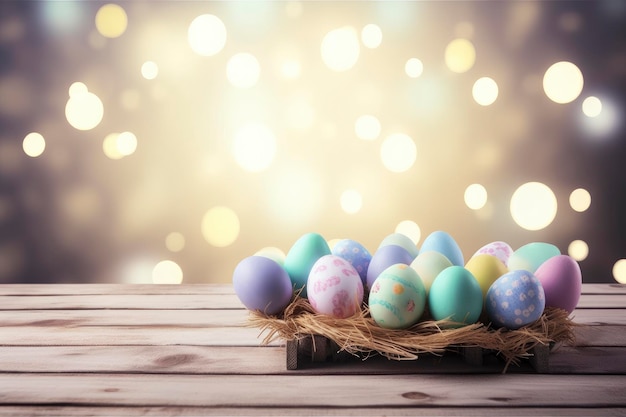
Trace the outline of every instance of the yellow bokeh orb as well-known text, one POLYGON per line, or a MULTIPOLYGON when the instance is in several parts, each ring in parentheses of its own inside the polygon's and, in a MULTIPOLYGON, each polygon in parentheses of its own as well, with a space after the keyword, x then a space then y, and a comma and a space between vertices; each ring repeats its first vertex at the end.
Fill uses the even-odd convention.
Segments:
POLYGON ((44 137, 39 133, 35 132, 31 132, 24 138, 23 143, 23 149, 26 155, 34 158, 40 156, 44 152, 46 144, 44 137))
POLYGON ((619 259, 614 265, 612 270, 613 276, 616 281, 621 284, 626 284, 626 259, 619 259))
POLYGON ((233 210, 224 206, 216 206, 206 212, 202 219, 201 226, 202 233, 206 241, 213 246, 218 247, 226 247, 235 242, 239 235, 240 229, 240 223, 239 218, 233 210))
POLYGON ((535 231, 543 229, 552 223, 557 213, 557 202, 556 197, 551 189, 545 184, 538 182, 529 182, 520 186, 514 193, 510 202, 510 210, 513 220, 521 227, 527 230, 535 231))
POLYGON ((473 44, 468 40, 461 37, 450 42, 446 47, 444 57, 446 66, 452 71, 456 73, 463 73, 469 71, 474 66, 476 58, 476 52, 473 44))
POLYGON ((155 284, 181 284, 183 280, 183 272, 180 266, 176 262, 169 260, 164 260, 156 264, 152 272, 152 282, 155 284))
POLYGON ((96 28, 101 35, 108 38, 116 38, 122 35, 126 31, 128 22, 125 10, 119 5, 110 3, 100 7, 96 15, 95 20, 96 28))
POLYGON ((579 96, 582 91, 584 83, 583 75, 579 68, 573 63, 565 61, 561 61, 554 64, 549 67, 544 74, 543 83, 544 91, 548 98, 556 103, 563 104, 569 103, 575 100, 579 96))

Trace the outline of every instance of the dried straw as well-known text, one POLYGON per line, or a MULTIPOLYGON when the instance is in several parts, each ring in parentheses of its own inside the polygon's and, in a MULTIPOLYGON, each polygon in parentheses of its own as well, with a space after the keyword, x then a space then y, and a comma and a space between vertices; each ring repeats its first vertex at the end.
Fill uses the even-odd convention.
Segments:
POLYGON ((321 335, 335 342, 340 349, 354 355, 367 357, 373 354, 379 354, 390 359, 399 360, 416 360, 420 354, 431 354, 442 355, 445 351, 461 347, 480 347, 502 356, 506 362, 506 368, 512 363, 517 364, 520 359, 530 356, 531 349, 538 345, 549 345, 561 342, 571 343, 574 339, 573 324, 565 310, 547 308, 541 318, 532 324, 517 330, 493 329, 490 325, 481 322, 457 328, 450 328, 455 324, 447 320, 434 321, 424 320, 406 329, 386 329, 378 326, 370 316, 366 306, 350 318, 342 319, 315 313, 307 300, 296 296, 280 316, 269 316, 257 311, 250 313, 249 326, 261 328, 261 333, 268 332, 261 343, 266 344, 278 339, 287 341, 299 339, 309 335, 321 335))

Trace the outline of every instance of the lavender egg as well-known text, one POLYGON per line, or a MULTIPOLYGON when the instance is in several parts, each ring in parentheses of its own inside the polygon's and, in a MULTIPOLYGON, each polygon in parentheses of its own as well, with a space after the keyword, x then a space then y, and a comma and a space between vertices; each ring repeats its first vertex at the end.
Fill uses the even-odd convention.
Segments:
POLYGON ((232 280, 235 293, 247 309, 252 310, 260 311, 268 315, 275 315, 283 311, 285 307, 289 304, 293 294, 293 287, 289 276, 283 267, 273 260, 263 256, 250 256, 239 262, 234 271, 232 280))
POLYGON ((395 245, 387 245, 379 248, 373 255, 368 268, 366 281, 367 287, 370 289, 377 277, 387 268, 395 264, 403 264, 410 265, 414 259, 411 255, 405 248, 395 245))
POLYGON ((546 300, 546 306, 559 308, 567 311, 570 313, 575 309, 581 296, 582 284, 582 274, 579 264, 572 258, 567 255, 558 255, 547 260, 536 270, 535 275, 539 280, 544 288, 546 300))

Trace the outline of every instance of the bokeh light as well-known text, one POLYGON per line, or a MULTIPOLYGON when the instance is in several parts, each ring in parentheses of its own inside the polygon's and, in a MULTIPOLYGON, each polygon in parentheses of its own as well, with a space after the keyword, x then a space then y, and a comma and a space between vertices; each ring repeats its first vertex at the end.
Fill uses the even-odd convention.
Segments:
POLYGON ((528 182, 517 188, 512 197, 510 203, 510 211, 514 221, 522 228, 533 231, 540 230, 545 228, 552 223, 557 213, 557 201, 554 192, 545 184, 538 182, 528 182))
POLYGON ((590 207, 591 203, 591 194, 586 189, 582 188, 578 188, 570 193, 569 200, 570 205, 572 209, 578 212, 584 212, 590 207))
POLYGON ((120 151, 118 147, 118 141, 119 133, 110 133, 104 138, 103 143, 103 151, 105 155, 109 158, 113 160, 117 160, 123 158, 124 156, 120 151))
POLYGON ((581 240, 574 240, 569 244, 567 252, 568 252, 568 255, 577 261, 582 261, 586 259, 589 253, 589 249, 588 245, 585 241, 581 240))
POLYGON ((158 66, 155 62, 151 61, 147 61, 142 64, 141 71, 143 77, 148 80, 151 80, 156 78, 158 74, 158 66))
POLYGON ((183 280, 183 272, 180 266, 176 262, 169 260, 163 260, 156 264, 152 272, 152 282, 155 284, 181 284, 183 280))
POLYGON ((227 38, 227 30, 221 19, 214 15, 210 14, 203 14, 195 18, 191 23, 188 29, 188 42, 194 52, 202 56, 213 56, 220 52, 225 46, 227 38))
POLYGON ((272 131, 264 125, 257 123, 251 123, 240 128, 235 132, 233 140, 233 154, 238 165, 245 170, 251 172, 260 172, 266 170, 271 164, 274 158, 276 151, 276 139, 272 131))
POLYGON ((566 61, 562 61, 554 64, 549 67, 544 74, 543 83, 544 91, 548 98, 556 103, 563 104, 569 103, 575 100, 579 96, 582 91, 584 83, 583 75, 579 68, 573 63, 566 61))
POLYGON ((102 102, 98 96, 81 87, 84 85, 74 83, 69 90, 70 96, 65 108, 65 115, 67 120, 71 126, 79 130, 90 130, 96 127, 101 122, 104 115, 104 107, 102 102))
POLYGON ((474 66, 476 58, 476 52, 474 46, 470 40, 459 38, 450 42, 446 47, 444 56, 446 65, 450 70, 456 73, 463 73, 469 71, 474 66))
POLYGON ((394 173, 400 173, 409 170, 415 163, 417 155, 417 149, 415 144, 411 137, 403 133, 396 133, 385 138, 381 145, 380 154, 382 162, 385 168, 394 173))
POLYGON ((119 134, 116 138, 116 147, 118 152, 123 156, 127 156, 131 155, 136 151, 137 147, 137 139, 135 135, 131 132, 126 131, 119 134))
POLYGON ((371 115, 362 115, 356 120, 355 125, 355 132, 356 136, 360 139, 367 140, 374 140, 378 138, 381 132, 381 125, 379 121, 375 116, 371 115))
POLYGON ((321 44, 321 52, 322 60, 329 69, 340 72, 350 70, 356 63, 360 54, 359 40, 355 28, 350 26, 332 30, 325 35, 321 44))
POLYGON ((470 185, 465 189, 464 196, 464 200, 467 207, 473 210, 478 210, 484 207, 487 202, 488 195, 486 189, 483 185, 475 183, 470 185))
POLYGON ((23 140, 23 149, 26 155, 34 158, 40 156, 44 152, 46 144, 44 137, 40 133, 36 132, 32 132, 27 134, 23 140))
POLYGON ((614 278, 618 283, 622 284, 626 284, 626 259, 618 259, 620 260, 616 261, 612 269, 612 273, 614 278))
POLYGON ((405 67, 405 72, 409 77, 413 78, 417 78, 421 76, 423 72, 423 65, 422 61, 417 58, 411 58, 406 61, 405 67))
POLYGON ((340 200, 340 204, 343 211, 349 214, 353 214, 357 213, 361 210, 362 204, 362 196, 357 190, 353 189, 349 189, 344 191, 341 195, 340 200))
POLYGON ((594 96, 589 97, 585 98, 582 104, 582 110, 584 114, 588 117, 592 118, 596 117, 600 115, 602 111, 602 103, 599 98, 594 96))
POLYGON ((183 234, 178 232, 171 232, 166 236, 165 241, 165 245, 168 250, 172 252, 179 252, 183 250, 185 246, 186 242, 185 238, 183 234))
POLYGON ((377 48, 381 44, 383 36, 382 32, 379 26, 375 24, 368 24, 362 29, 361 34, 361 39, 365 47, 372 49, 377 48))
POLYGON ((399 233, 404 235, 408 237, 417 245, 421 238, 421 230, 418 224, 411 220, 404 220, 399 222, 394 231, 395 233, 399 233))
POLYGON ((494 103, 498 96, 498 86, 496 82, 491 78, 487 77, 482 77, 477 80, 474 84, 472 90, 472 94, 475 101, 479 104, 483 106, 488 106, 494 103))
POLYGON ((622 107, 612 99, 603 98, 600 102, 600 108, 591 102, 592 104, 587 106, 586 111, 584 107, 583 112, 585 116, 582 121, 583 127, 586 132, 590 134, 590 140, 594 141, 598 138, 609 137, 615 133, 622 123, 622 115, 624 111, 622 107))
POLYGON ((128 21, 126 12, 120 5, 110 3, 102 6, 96 14, 95 21, 96 28, 101 35, 107 38, 116 38, 121 36, 126 30, 128 21))
POLYGON ((238 53, 229 59, 226 69, 227 77, 230 83, 235 87, 244 89, 252 87, 258 82, 260 76, 261 68, 258 61, 255 56, 249 53, 238 53))
POLYGON ((201 224, 201 230, 204 237, 209 244, 216 247, 226 247, 234 243, 239 236, 240 228, 240 223, 238 215, 230 208, 223 206, 217 206, 208 210, 203 216, 201 224))

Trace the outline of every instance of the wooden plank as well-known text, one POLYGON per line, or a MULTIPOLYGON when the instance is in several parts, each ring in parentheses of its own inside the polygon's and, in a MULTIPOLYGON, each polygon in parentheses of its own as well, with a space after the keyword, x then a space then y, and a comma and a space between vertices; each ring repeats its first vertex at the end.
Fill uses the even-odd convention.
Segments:
POLYGON ((184 294, 148 295, 110 295, 70 295, 48 296, 0 296, 0 310, 39 310, 68 309, 145 309, 149 310, 176 309, 196 310, 203 309, 243 309, 244 307, 236 295, 232 294, 196 294, 188 295, 184 294))
POLYGON ((578 309, 573 312, 571 316, 573 321, 578 324, 593 325, 607 324, 618 325, 626 325, 626 311, 621 311, 614 309, 578 309))
POLYGON ((0 406, 0 416, 15 417, 63 417, 86 416, 101 417, 122 416, 133 417, 138 416, 157 417, 240 416, 314 416, 318 415, 331 416, 392 416, 425 415, 434 417, 449 416, 524 417, 528 416, 581 417, 593 417, 597 416, 608 417, 624 417, 626 409, 613 407, 601 408, 585 408, 527 407, 515 408, 506 406, 496 407, 482 407, 462 408, 458 407, 426 408, 419 406, 395 407, 391 408, 381 407, 369 407, 365 408, 358 406, 347 408, 342 407, 338 408, 322 407, 317 408, 305 407, 276 407, 250 408, 233 405, 227 408, 221 407, 175 407, 167 406, 153 407, 149 406, 117 407, 92 405, 86 406, 0 406))
POLYGON ((622 294, 622 295, 626 294, 626 284, 613 283, 601 284, 583 283, 582 290, 582 294, 622 294))
POLYGON ((576 308, 578 309, 591 308, 613 308, 626 309, 626 297, 620 294, 584 294, 580 299, 576 308))
POLYGON ((171 295, 177 294, 182 295, 205 294, 234 294, 234 290, 232 284, 216 284, 184 284, 176 285, 154 284, 10 284, 0 285, 0 295, 27 296, 80 295, 171 295))
POLYGON ((626 347, 576 347, 562 346, 551 353, 549 359, 549 373, 574 374, 626 374, 626 347))
POLYGON ((626 346, 626 329, 622 326, 602 325, 600 326, 581 326, 575 328, 576 339, 575 344, 578 346, 609 346, 622 347, 626 346))
POLYGON ((192 375, 98 374, 41 374, 1 373, 0 378, 0 390, 4 403, 15 405, 51 404, 78 405, 82 404, 154 406, 244 407, 350 407, 357 404, 361 407, 416 407, 420 406, 471 407, 527 407, 531 398, 534 407, 626 407, 626 375, 481 375, 479 379, 474 375, 448 375, 444 378, 434 375, 380 375, 364 378, 358 375, 318 375, 314 379, 301 375, 192 375))

